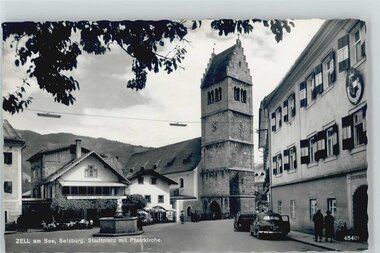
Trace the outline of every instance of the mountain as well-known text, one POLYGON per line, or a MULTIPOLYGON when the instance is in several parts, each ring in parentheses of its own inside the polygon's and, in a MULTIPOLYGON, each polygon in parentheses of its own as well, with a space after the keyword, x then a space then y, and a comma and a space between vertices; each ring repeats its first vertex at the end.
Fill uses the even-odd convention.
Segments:
POLYGON ((22 153, 23 186, 23 192, 30 190, 30 184, 26 181, 30 180, 31 170, 30 163, 26 160, 42 149, 49 149, 63 146, 71 144, 74 144, 76 139, 82 139, 82 146, 88 149, 97 151, 99 153, 112 155, 119 158, 119 162, 124 166, 130 158, 132 154, 148 150, 148 147, 138 146, 133 145, 116 141, 109 140, 104 138, 95 138, 76 135, 68 133, 59 133, 42 135, 32 131, 26 130, 16 130, 26 143, 26 147, 22 153))

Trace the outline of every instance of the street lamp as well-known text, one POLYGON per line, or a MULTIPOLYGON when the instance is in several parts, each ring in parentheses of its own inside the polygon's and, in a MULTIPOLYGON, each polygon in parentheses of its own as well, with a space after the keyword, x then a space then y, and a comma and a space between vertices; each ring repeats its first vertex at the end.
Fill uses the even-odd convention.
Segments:
POLYGON ((169 123, 170 126, 182 127, 186 127, 187 125, 188 124, 177 122, 173 122, 175 123, 169 123))

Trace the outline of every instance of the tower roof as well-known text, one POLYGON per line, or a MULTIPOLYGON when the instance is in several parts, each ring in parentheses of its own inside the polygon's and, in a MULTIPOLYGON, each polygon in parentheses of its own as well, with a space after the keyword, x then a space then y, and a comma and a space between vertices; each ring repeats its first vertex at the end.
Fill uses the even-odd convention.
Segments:
POLYGON ((3 134, 4 140, 9 141, 13 141, 17 142, 24 143, 24 141, 17 132, 10 124, 7 120, 4 120, 3 123, 3 134))
POLYGON ((211 62, 203 79, 201 84, 201 88, 205 88, 211 86, 211 85, 220 81, 227 77, 227 67, 230 61, 235 49, 239 44, 240 43, 238 43, 233 46, 212 57, 211 62))

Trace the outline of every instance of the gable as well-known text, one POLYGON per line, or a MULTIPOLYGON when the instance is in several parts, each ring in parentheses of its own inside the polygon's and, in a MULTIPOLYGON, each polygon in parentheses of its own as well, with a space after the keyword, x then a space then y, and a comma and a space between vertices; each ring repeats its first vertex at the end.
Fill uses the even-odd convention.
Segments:
POLYGON ((61 180, 66 181, 94 181, 98 182, 102 181, 107 182, 120 182, 118 175, 108 166, 98 158, 94 154, 86 158, 76 165, 71 169, 60 177, 61 180), (84 171, 90 167, 88 166, 93 166, 93 168, 97 170, 97 177, 86 177, 86 172, 84 171))

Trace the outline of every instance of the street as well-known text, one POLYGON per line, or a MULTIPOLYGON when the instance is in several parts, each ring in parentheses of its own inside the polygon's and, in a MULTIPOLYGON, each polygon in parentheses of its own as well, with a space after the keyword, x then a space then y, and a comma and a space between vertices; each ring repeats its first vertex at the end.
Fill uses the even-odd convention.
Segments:
POLYGON ((98 232, 98 228, 87 230, 57 231, 51 232, 32 232, 12 234, 5 235, 6 248, 7 252, 139 252, 143 251, 148 252, 160 252, 199 251, 206 252, 215 251, 219 252, 234 251, 242 252, 257 251, 279 251, 283 252, 290 251, 324 251, 323 249, 287 239, 281 240, 259 240, 253 237, 247 232, 233 232, 233 220, 219 220, 217 221, 205 221, 197 223, 173 224, 158 224, 144 227, 145 233, 139 236, 121 237, 92 237, 93 233, 98 232))

